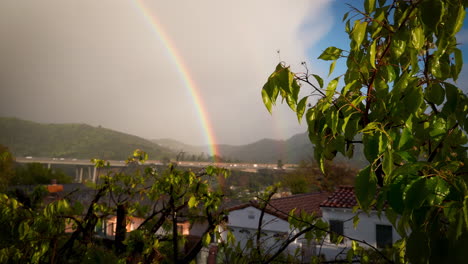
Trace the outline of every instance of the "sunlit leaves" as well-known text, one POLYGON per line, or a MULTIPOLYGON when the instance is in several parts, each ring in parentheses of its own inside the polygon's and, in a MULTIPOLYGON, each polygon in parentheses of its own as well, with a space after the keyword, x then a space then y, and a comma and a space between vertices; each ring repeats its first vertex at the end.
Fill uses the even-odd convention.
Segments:
POLYGON ((354 44, 354 48, 355 50, 359 49, 361 44, 365 37, 367 25, 367 22, 362 22, 358 20, 356 20, 352 31, 351 34, 351 39, 353 40, 354 44))
POLYGON ((364 5, 366 13, 370 13, 369 14, 373 12, 375 8, 375 0, 365 0, 364 5))
POLYGON ((318 58, 318 59, 327 60, 337 60, 341 55, 343 51, 343 50, 340 49, 335 47, 328 47, 318 58))
POLYGON ((323 88, 323 79, 319 76, 315 74, 312 74, 312 75, 316 80, 318 83, 320 88, 323 88))
POLYGON ((293 111, 296 111, 296 108, 300 87, 295 78, 294 73, 291 72, 288 67, 284 67, 281 63, 278 64, 274 73, 272 73, 263 87, 262 92, 262 98, 265 105, 269 112, 271 112, 272 108, 276 101, 278 94, 282 96, 293 111))
POLYGON ((455 85, 464 64, 462 52, 457 46, 456 34, 462 27, 465 16, 465 2, 447 0, 397 1, 393 2, 364 0, 364 7, 358 10, 353 9, 343 17, 346 32, 351 40, 349 50, 345 51, 334 47, 329 47, 320 55, 319 59, 331 61, 329 72, 331 74, 338 59, 345 58, 347 70, 344 74, 344 87, 338 90, 336 78, 324 85, 322 79, 314 76, 322 90, 314 105, 305 110, 305 102, 301 101, 296 113, 301 117, 305 111, 310 141, 315 145, 314 157, 320 165, 327 159, 333 159, 338 152, 352 156, 355 144, 349 142, 362 141, 364 155, 369 165, 356 176, 355 190, 359 204, 364 211, 374 205, 379 211, 386 200, 389 214, 403 239, 399 247, 403 250, 399 258, 414 263, 434 263, 451 262, 433 252, 425 256, 415 252, 419 238, 427 250, 445 245, 450 252, 457 252, 463 238, 468 242, 468 190, 466 177, 468 160, 466 149, 468 120, 468 97, 455 85), (413 230, 414 235, 407 236, 407 230, 413 230), (436 233, 446 228, 448 232, 436 233), (450 245, 442 241, 454 241, 450 245))
POLYGON ((297 112, 296 110, 297 116, 299 123, 302 121, 302 118, 304 114, 306 108, 307 98, 309 97, 303 97, 299 102, 297 106, 297 112))
POLYGON ((376 42, 373 42, 370 47, 369 53, 369 57, 371 66, 375 69, 376 68, 375 64, 376 54, 376 42))
POLYGON ((336 65, 336 61, 333 61, 330 65, 328 76, 330 76, 333 72, 336 65))
POLYGON ((451 5, 449 6, 454 8, 449 11, 454 11, 453 13, 447 14, 446 19, 447 17, 447 30, 451 30, 450 35, 454 35, 459 32, 459 31, 462 27, 466 13, 465 9, 463 6, 457 5, 451 5))

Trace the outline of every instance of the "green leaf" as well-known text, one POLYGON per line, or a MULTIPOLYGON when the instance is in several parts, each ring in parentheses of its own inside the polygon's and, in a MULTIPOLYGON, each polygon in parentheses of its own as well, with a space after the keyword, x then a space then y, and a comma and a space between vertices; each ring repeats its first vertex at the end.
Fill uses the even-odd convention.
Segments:
POLYGON ((379 154, 379 138, 380 133, 374 133, 372 134, 367 134, 363 135, 364 153, 367 160, 371 163, 373 163, 377 158, 379 154))
POLYGON ((417 27, 411 30, 411 43, 413 47, 417 50, 421 49, 423 47, 425 39, 424 32, 422 28, 421 27, 417 27))
POLYGON ((344 22, 347 18, 350 12, 349 11, 347 12, 343 15, 342 22, 344 22))
POLYGON ((335 93, 335 91, 339 81, 339 78, 335 78, 328 84, 326 92, 326 96, 327 98, 331 98, 335 93))
POLYGON ((465 9, 459 6, 458 7, 458 11, 455 19, 453 25, 449 25, 452 30, 451 34, 454 35, 459 32, 463 25, 464 20, 466 13, 465 9))
POLYGON ((274 104, 270 98, 270 97, 267 90, 271 87, 269 87, 269 82, 267 82, 264 86, 261 92, 262 97, 263 101, 264 104, 267 109, 271 114, 272 112, 272 105, 274 104))
POLYGON ((197 206, 198 203, 196 198, 197 197, 193 196, 191 197, 190 198, 188 204, 189 208, 193 208, 197 206))
POLYGON ((444 119, 440 118, 435 118, 432 123, 432 125, 429 130, 429 135, 431 138, 435 138, 440 136, 445 135, 446 131, 446 122, 444 119))
POLYGON ((307 100, 308 96, 307 96, 303 98, 299 101, 299 102, 296 109, 297 119, 298 117, 298 122, 301 123, 306 107, 307 100))
POLYGON ((333 134, 336 134, 337 132, 337 128, 339 120, 338 111, 332 111, 331 114, 331 129, 333 134))
POLYGON ((442 104, 445 98, 445 91, 439 83, 435 83, 433 84, 432 84, 426 88, 425 95, 426 100, 435 104, 438 105, 442 104))
POLYGON ((442 1, 422 1, 420 5, 420 12, 421 18, 426 27, 428 27, 432 32, 436 31, 436 28, 438 24, 439 24, 442 17, 442 9, 443 11, 442 1))
POLYGON ((386 175, 390 175, 393 169, 393 156, 391 151, 386 151, 386 152, 383 158, 382 167, 385 174, 386 175))
POLYGON ((386 65, 384 69, 384 73, 386 80, 384 80, 388 83, 393 82, 395 80, 396 76, 395 70, 393 66, 391 65, 386 65))
MULTIPOLYGON (((353 225, 354 229, 356 229, 359 222, 359 217, 357 213, 353 218, 353 225)), ((353 243, 353 249, 354 247, 354 242, 356 241, 352 241, 353 243)))
POLYGON ((427 202, 431 205, 441 205, 441 204, 445 199, 445 197, 449 194, 450 190, 448 185, 442 178, 438 177, 432 177, 426 180, 426 187, 427 189, 429 194, 427 198, 427 202))
POLYGON ((355 44, 354 49, 357 50, 358 50, 361 44, 365 37, 367 25, 367 22, 361 22, 358 20, 356 20, 354 26, 353 30, 351 34, 352 40, 354 40, 355 44))
POLYGON ((412 85, 407 87, 407 92, 404 97, 402 101, 403 105, 404 105, 407 112, 405 113, 410 114, 415 113, 423 102, 423 98, 422 89, 420 86, 412 85))
POLYGON ((205 233, 203 236, 203 244, 204 246, 208 246, 209 245, 211 241, 211 237, 209 233, 205 233))
POLYGON ((343 89, 341 93, 343 94, 341 95, 346 95, 349 90, 353 87, 354 87, 355 84, 357 84, 357 81, 355 80, 353 80, 347 84, 346 85, 343 89))
POLYGON ((412 133, 410 129, 406 127, 402 130, 402 131, 398 147, 401 150, 405 150, 409 149, 414 145, 414 141, 412 133))
POLYGON ((429 194, 426 188, 426 182, 425 178, 420 178, 410 183, 409 187, 406 193, 405 200, 405 206, 409 209, 413 209, 420 208, 428 196, 429 194))
POLYGON ((455 48, 454 51, 454 56, 455 60, 453 76, 454 81, 456 81, 462 69, 463 65, 463 58, 461 50, 457 48, 455 48))
POLYGON ((370 47, 369 53, 369 57, 371 65, 375 70, 376 68, 375 63, 376 57, 375 59, 376 53, 376 42, 374 41, 370 47))
POLYGON ((366 211, 369 207, 375 195, 376 189, 377 180, 374 172, 369 165, 358 173, 355 181, 355 185, 356 197, 358 202, 362 209, 366 211))
POLYGON ((394 55, 395 59, 397 59, 405 52, 406 46, 406 41, 402 40, 394 39, 392 41, 391 51, 392 49, 392 55, 394 55))
POLYGON ((408 152, 406 151, 398 151, 394 153, 396 154, 406 161, 412 162, 416 162, 418 160, 415 157, 408 152))
POLYGON ((375 8, 375 0, 365 0, 364 5, 366 13, 369 14, 373 12, 375 8))
POLYGON ((463 204, 463 214, 465 222, 466 227, 468 230, 468 196, 465 196, 465 198, 463 204))
POLYGON ((403 193, 407 183, 407 177, 401 175, 397 177, 396 177, 390 185, 389 191, 387 195, 387 199, 390 205, 396 213, 401 214, 403 213, 404 209, 404 201, 403 199, 404 195, 403 193))
POLYGON ((321 89, 322 87, 323 89, 323 79, 319 76, 315 74, 312 74, 312 75, 317 81, 321 89))
POLYGON ((444 103, 443 111, 449 114, 454 113, 457 108, 458 100, 458 89, 457 87, 453 85, 448 83, 444 83, 444 84, 446 91, 446 98, 447 100, 445 104, 444 103))
POLYGON ((332 73, 336 65, 336 61, 333 61, 330 65, 329 72, 328 76, 330 76, 332 73))
POLYGON ((336 60, 340 57, 343 50, 340 49, 332 46, 330 47, 328 47, 318 58, 318 59, 327 60, 336 60))

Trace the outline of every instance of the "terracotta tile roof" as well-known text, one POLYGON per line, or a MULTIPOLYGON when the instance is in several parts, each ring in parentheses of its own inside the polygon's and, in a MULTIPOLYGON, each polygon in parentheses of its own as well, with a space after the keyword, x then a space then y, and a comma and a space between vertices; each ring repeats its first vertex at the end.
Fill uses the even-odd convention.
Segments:
POLYGON ((320 207, 324 207, 345 208, 351 208, 357 205, 358 205, 356 198, 355 199, 354 187, 350 186, 341 186, 336 190, 329 196, 327 200, 323 201, 320 205, 320 207))
POLYGON ((51 193, 55 193, 62 192, 64 189, 63 185, 51 184, 53 185, 48 185, 47 188, 50 194, 51 193))
POLYGON ((284 212, 289 213, 292 209, 296 208, 296 213, 303 211, 307 213, 314 213, 317 215, 321 216, 320 204, 331 194, 327 192, 314 192, 316 193, 299 194, 281 198, 273 199, 270 201, 271 209, 275 209, 284 212))
MULTIPOLYGON (((320 204, 330 195, 330 193, 324 192, 314 192, 316 193, 301 194, 284 197, 270 200, 270 204, 266 207, 265 212, 278 217, 282 219, 287 220, 289 212, 295 208, 296 208, 295 214, 299 214, 303 211, 309 213, 314 213, 318 216, 321 216, 320 204)), ((256 201, 250 201, 250 202, 229 208, 229 211, 232 211, 242 209, 251 206, 261 209, 259 203, 256 201)))

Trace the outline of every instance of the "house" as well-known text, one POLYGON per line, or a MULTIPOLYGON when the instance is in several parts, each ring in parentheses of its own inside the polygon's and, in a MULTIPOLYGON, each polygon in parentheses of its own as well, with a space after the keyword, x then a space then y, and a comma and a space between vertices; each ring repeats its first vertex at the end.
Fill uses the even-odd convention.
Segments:
MULTIPOLYGON (((358 206, 353 187, 347 186, 341 186, 333 192, 330 197, 321 203, 320 207, 322 214, 322 219, 330 224, 330 230, 337 234, 343 235, 348 237, 366 242, 376 248, 383 248, 392 244, 401 238, 383 212, 380 216, 376 210, 372 210, 368 213, 358 211, 359 221, 355 229, 352 221, 356 213, 353 213, 353 207, 358 206)), ((316 254, 325 256, 328 260, 346 258, 346 252, 351 246, 351 240, 345 237, 339 245, 332 243, 336 236, 330 235, 325 242, 316 249, 316 254)), ((366 244, 361 243, 361 246, 368 247, 366 244)))
MULTIPOLYGON (((317 217, 321 217, 320 205, 330 194, 322 191, 313 193, 294 195, 270 200, 269 204, 264 210, 264 214, 261 225, 261 244, 263 249, 268 253, 274 253, 288 237, 294 231, 289 229, 288 216, 291 210, 296 209, 295 214, 303 212, 310 213, 314 213, 317 217)), ((240 205, 229 208, 229 212, 226 227, 231 231, 235 238, 241 249, 245 249, 250 240, 255 244, 262 208, 257 201, 252 201, 240 205)), ((292 254, 300 247, 302 251, 301 255, 306 257, 314 253, 314 247, 309 246, 305 247, 304 241, 297 239, 288 246, 288 248, 285 253, 292 254)), ((224 231, 221 238, 226 239, 226 235, 224 231)))

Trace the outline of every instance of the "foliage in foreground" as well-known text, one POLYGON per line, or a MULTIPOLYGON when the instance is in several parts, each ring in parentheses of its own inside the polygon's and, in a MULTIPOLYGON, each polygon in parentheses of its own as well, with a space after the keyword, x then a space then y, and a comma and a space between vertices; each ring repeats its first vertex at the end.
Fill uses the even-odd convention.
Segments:
POLYGON ((330 46, 318 58, 331 62, 329 76, 333 72, 337 59, 346 58, 347 73, 332 80, 325 86, 322 78, 307 71, 303 73, 294 73, 282 63, 278 65, 262 89, 263 102, 270 112, 278 97, 283 98, 301 121, 305 114, 310 140, 315 146, 315 157, 324 171, 324 161, 333 159, 339 153, 352 158, 355 145, 362 144, 368 164, 357 176, 355 183, 356 194, 361 209, 368 211, 374 206, 379 210, 385 209, 386 214, 403 238, 402 243, 406 248, 404 260, 413 263, 460 263, 468 257, 466 247, 468 240, 468 166, 467 162, 468 100, 456 83, 463 65, 462 52, 457 46, 456 35, 463 25, 467 1, 449 0, 419 0, 408 1, 365 0, 363 11, 351 6, 351 11, 344 16, 346 31, 351 41, 349 51, 330 46), (312 92, 304 98, 298 98, 303 84, 312 87, 312 92), (340 90, 336 88, 343 78, 345 86, 340 90))
MULTIPOLYGON (((167 171, 159 175, 151 166, 142 171, 137 169, 130 174, 109 170, 107 175, 101 176, 99 183, 94 186, 88 199, 77 199, 73 192, 62 199, 56 199, 49 203, 42 203, 44 196, 49 194, 40 187, 31 195, 37 203, 25 204, 11 196, 0 193, 0 263, 108 263, 120 261, 122 263, 188 263, 194 259, 203 246, 209 243, 211 235, 216 233, 225 216, 219 206, 223 195, 219 190, 212 189, 213 181, 219 176, 227 176, 227 171, 220 168, 209 167, 197 174, 191 171, 182 171, 170 165, 167 171), (203 223, 202 238, 195 241, 189 249, 183 250, 188 242, 178 231, 178 223, 183 220, 193 223, 203 223), (111 216, 117 216, 115 234, 112 240, 97 236, 96 229, 111 216), (126 227, 129 220, 136 217, 142 219, 141 225, 128 235, 126 227)), ((127 161, 130 167, 143 162, 147 159, 146 153, 138 150, 127 161)), ((98 168, 109 166, 102 160, 94 160, 98 168)))

